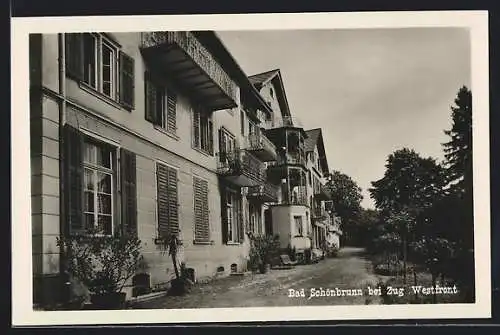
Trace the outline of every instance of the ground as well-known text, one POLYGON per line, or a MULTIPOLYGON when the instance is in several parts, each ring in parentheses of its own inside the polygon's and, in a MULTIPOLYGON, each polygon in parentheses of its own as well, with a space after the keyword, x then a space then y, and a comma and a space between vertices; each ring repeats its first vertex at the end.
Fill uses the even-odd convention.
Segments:
POLYGON ((188 295, 180 297, 162 297, 138 304, 133 307, 138 309, 177 308, 259 307, 282 306, 327 305, 350 305, 381 304, 379 296, 368 295, 366 290, 369 286, 375 288, 379 281, 379 277, 373 274, 372 263, 363 256, 363 248, 346 248, 341 249, 336 258, 327 258, 315 264, 297 266, 292 269, 280 270, 272 270, 265 274, 250 274, 243 276, 232 276, 213 281, 209 283, 196 285, 188 295), (326 296, 327 289, 333 290, 337 288, 341 290, 362 289, 364 295, 346 296, 326 296), (304 289, 305 297, 289 297, 289 289, 299 290, 304 289), (319 291, 322 287, 325 292, 325 296, 321 296, 310 298, 311 287, 319 291))

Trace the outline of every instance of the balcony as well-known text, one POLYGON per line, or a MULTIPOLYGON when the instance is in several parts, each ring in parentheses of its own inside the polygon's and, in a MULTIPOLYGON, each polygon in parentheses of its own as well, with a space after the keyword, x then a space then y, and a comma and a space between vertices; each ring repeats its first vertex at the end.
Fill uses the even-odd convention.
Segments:
POLYGON ((262 132, 258 131, 251 134, 247 137, 247 150, 252 152, 254 156, 255 156, 265 162, 273 161, 277 159, 276 147, 262 132))
POLYGON ((325 209, 321 208, 317 207, 319 208, 314 208, 311 212, 311 218, 318 221, 321 221, 329 219, 329 215, 325 209))
POLYGON ((259 202, 274 202, 272 203, 278 202, 278 187, 271 184, 266 183, 266 184, 255 186, 249 187, 247 195, 247 199, 259 202))
POLYGON ((284 203, 286 204, 293 205, 298 205, 307 206, 308 204, 308 200, 306 195, 305 188, 301 191, 297 192, 292 192, 290 196, 290 197, 284 199, 284 203))
POLYGON ((237 106, 236 84, 229 76, 210 53, 191 32, 180 31, 176 32, 151 32, 141 33, 141 51, 146 61, 169 77, 174 79, 180 88, 186 91, 195 102, 211 110, 217 110, 233 108, 237 106))
POLYGON ((241 187, 259 186, 265 183, 265 166, 261 161, 245 150, 238 149, 231 152, 221 152, 217 153, 217 173, 226 180, 241 187))
POLYGON ((314 186, 313 194, 314 192, 314 197, 318 200, 330 200, 330 193, 327 187, 324 185, 319 184, 319 186, 315 187, 314 186))
POLYGON ((297 128, 304 128, 304 124, 303 123, 299 118, 290 116, 286 116, 282 118, 277 120, 266 120, 265 124, 265 128, 267 129, 280 128, 286 127, 297 128))

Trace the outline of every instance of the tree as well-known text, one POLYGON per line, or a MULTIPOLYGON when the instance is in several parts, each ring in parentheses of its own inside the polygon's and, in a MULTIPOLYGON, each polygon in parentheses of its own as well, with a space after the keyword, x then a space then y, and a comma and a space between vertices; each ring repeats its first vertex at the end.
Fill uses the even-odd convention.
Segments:
POLYGON ((372 183, 373 187, 369 189, 371 197, 375 200, 376 208, 381 210, 387 225, 392 227, 392 231, 396 232, 402 243, 402 256, 404 264, 404 275, 406 280, 406 266, 408 255, 408 248, 411 241, 416 239, 415 232, 419 230, 418 224, 426 224, 426 213, 442 195, 442 190, 445 183, 444 169, 432 158, 423 158, 413 150, 404 148, 393 153, 387 158, 386 170, 383 178, 372 183))
POLYGON ((459 90, 455 99, 455 106, 451 106, 452 114, 452 129, 443 131, 450 137, 450 141, 443 144, 445 154, 448 177, 448 182, 454 183, 453 190, 459 192, 468 193, 472 193, 472 93, 466 86, 462 86, 459 90))
POLYGON ((344 238, 350 240, 356 235, 355 232, 356 219, 361 209, 361 202, 363 198, 361 193, 361 189, 357 184, 350 176, 334 170, 328 177, 328 181, 326 187, 329 191, 336 212, 341 219, 343 224, 344 238))

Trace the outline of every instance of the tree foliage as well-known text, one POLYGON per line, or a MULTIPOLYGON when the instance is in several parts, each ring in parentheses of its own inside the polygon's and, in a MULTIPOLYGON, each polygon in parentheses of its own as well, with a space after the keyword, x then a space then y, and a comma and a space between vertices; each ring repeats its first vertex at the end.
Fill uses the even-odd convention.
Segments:
POLYGON ((361 210, 361 202, 363 198, 361 193, 362 189, 357 184, 351 177, 339 171, 334 170, 329 176, 326 187, 329 191, 331 199, 335 207, 335 211, 342 221, 344 234, 345 237, 348 241, 356 236, 356 229, 357 219, 361 210))

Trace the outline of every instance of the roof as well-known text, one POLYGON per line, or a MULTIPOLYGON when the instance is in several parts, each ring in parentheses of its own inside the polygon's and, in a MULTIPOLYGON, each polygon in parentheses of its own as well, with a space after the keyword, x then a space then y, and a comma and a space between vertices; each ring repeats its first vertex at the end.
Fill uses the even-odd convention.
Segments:
POLYGON ((275 88, 278 101, 281 110, 282 116, 289 116, 291 115, 289 107, 281 74, 280 69, 276 69, 252 75, 248 77, 249 80, 256 89, 260 91, 261 87, 272 80, 275 88))
POLYGON ((212 54, 220 63, 224 65, 224 68, 233 79, 240 85, 242 92, 248 93, 248 97, 264 111, 272 113, 271 109, 264 100, 254 85, 250 81, 248 77, 234 58, 217 34, 213 31, 194 31, 192 32, 205 47, 209 49, 212 54))
POLYGON ((259 89, 265 83, 272 79, 280 70, 279 69, 275 69, 273 70, 267 71, 262 73, 256 74, 249 77, 250 82, 259 89))
POLYGON ((306 131, 307 137, 305 140, 305 151, 308 152, 314 151, 314 149, 317 145, 318 149, 319 158, 323 174, 328 174, 329 170, 328 164, 326 156, 321 128, 316 128, 306 131))
POLYGON ((321 129, 319 128, 315 129, 307 130, 306 133, 308 136, 305 141, 305 151, 307 152, 314 151, 314 147, 316 146, 318 139, 321 133, 321 129))

